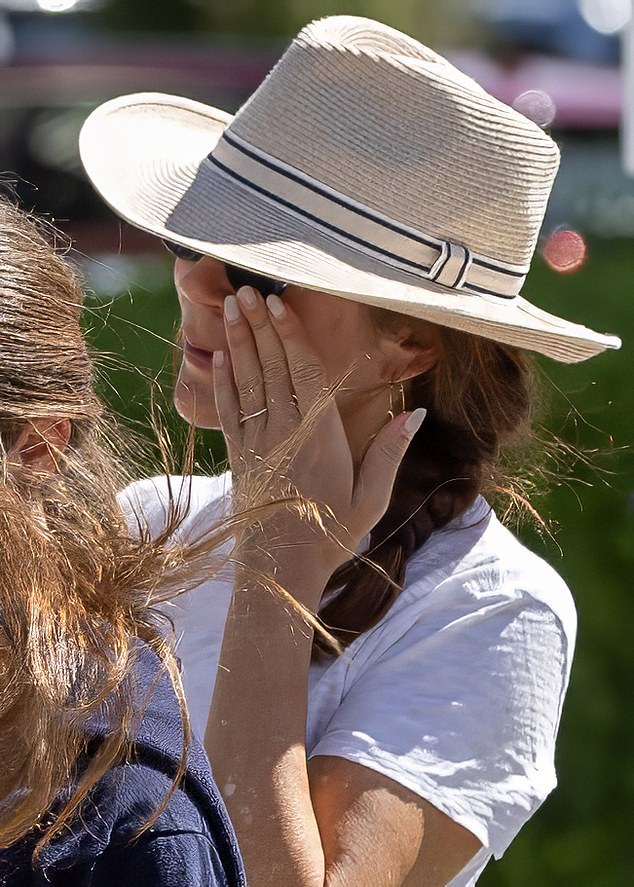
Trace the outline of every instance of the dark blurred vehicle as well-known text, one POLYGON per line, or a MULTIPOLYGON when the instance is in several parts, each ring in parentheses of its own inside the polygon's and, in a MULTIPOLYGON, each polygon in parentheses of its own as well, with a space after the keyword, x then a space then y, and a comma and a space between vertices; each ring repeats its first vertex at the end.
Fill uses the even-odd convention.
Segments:
POLYGON ((101 102, 124 93, 151 91, 183 94, 233 111, 260 82, 278 54, 278 46, 233 45, 229 42, 204 40, 188 35, 173 38, 97 33, 91 21, 81 16, 55 16, 11 15, 3 24, 11 28, 10 52, 0 63, 0 178, 12 184, 23 204, 50 215, 63 227, 66 219, 76 223, 109 218, 109 213, 87 182, 82 170, 77 150, 78 132, 87 114, 101 102))

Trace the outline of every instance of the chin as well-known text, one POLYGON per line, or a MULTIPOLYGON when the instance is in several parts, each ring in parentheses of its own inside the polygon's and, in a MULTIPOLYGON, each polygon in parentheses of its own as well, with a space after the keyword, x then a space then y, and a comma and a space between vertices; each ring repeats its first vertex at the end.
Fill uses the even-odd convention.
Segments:
POLYGON ((179 382, 176 386, 173 400, 175 408, 180 417, 190 425, 200 429, 221 430, 221 425, 215 407, 200 408, 200 404, 196 404, 195 390, 179 382))

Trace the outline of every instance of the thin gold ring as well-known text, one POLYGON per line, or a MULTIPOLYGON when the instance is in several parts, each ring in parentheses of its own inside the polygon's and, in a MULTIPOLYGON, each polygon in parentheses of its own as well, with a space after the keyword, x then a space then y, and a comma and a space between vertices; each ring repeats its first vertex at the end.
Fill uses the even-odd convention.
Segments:
POLYGON ((264 407, 258 411, 241 417, 239 420, 239 423, 242 424, 248 420, 259 416, 264 414, 264 413, 268 412, 268 407, 264 407))

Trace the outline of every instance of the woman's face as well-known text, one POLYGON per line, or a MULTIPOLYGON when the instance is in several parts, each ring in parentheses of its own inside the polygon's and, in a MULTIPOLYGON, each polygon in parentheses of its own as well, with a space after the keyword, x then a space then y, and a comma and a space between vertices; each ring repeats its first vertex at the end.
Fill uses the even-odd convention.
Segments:
MULTIPOLYGON (((214 428, 219 426, 213 391, 213 352, 227 350, 223 316, 224 298, 234 292, 222 263, 212 258, 205 257, 196 262, 176 259, 174 277, 181 308, 183 357, 174 397, 176 408, 185 420, 199 427, 214 428)), ((385 392, 386 381, 390 377, 389 358, 382 347, 368 308, 364 305, 326 294, 290 285, 281 296, 300 319, 325 368, 328 380, 333 382, 352 370, 340 393, 341 400, 371 395, 379 387, 385 392)))

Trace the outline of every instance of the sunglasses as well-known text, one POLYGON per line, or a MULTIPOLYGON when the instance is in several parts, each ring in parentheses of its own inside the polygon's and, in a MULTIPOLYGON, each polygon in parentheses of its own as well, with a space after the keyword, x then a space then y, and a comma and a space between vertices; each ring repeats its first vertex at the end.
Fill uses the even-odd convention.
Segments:
MULTIPOLYGON (((287 283, 249 270, 243 269, 227 263, 223 263, 227 277, 235 293, 243 286, 249 286, 259 291, 262 295, 266 296, 271 294, 280 295, 288 285, 287 283)), ((188 261, 195 262, 202 258, 202 254, 182 245, 163 239, 163 243, 170 253, 176 257, 188 261)))

